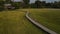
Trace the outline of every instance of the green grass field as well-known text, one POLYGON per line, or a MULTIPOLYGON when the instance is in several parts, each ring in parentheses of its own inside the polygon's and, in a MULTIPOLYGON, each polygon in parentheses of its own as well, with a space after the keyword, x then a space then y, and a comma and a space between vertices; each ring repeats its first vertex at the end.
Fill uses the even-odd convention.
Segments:
POLYGON ((29 11, 30 13, 30 17, 31 17, 43 25, 52 30, 58 33, 59 34, 60 34, 60 10, 56 10, 44 9, 21 9, 17 10, 11 11, 6 11, 0 12, 0 34, 47 34, 45 32, 40 29, 39 29, 32 24, 27 20, 25 16, 25 12, 23 11, 29 11))
POLYGON ((23 11, 19 10, 16 10, 12 11, 6 11, 0 12, 0 34, 47 34, 45 32, 39 29, 29 22, 25 17, 25 13, 23 11))
POLYGON ((29 10, 26 9, 24 10, 30 11, 30 17, 31 17, 37 21, 41 24, 54 31, 58 33, 59 34, 60 34, 60 10, 52 9, 54 10, 48 9, 27 9, 29 10))

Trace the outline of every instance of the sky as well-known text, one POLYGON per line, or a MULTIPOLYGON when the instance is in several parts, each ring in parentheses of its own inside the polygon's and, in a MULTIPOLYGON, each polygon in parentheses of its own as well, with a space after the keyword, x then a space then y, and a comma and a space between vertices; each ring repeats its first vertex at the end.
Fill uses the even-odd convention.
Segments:
MULTIPOLYGON (((56 1, 60 1, 58 0, 40 0, 42 1, 51 2, 56 1)), ((30 0, 30 3, 33 3, 37 0, 30 0)), ((20 0, 14 0, 17 1, 22 1, 20 0)))
MULTIPOLYGON (((51 2, 58 1, 60 0, 40 0, 42 1, 51 2)), ((35 0, 30 0, 30 4, 31 3, 35 2, 35 0)))

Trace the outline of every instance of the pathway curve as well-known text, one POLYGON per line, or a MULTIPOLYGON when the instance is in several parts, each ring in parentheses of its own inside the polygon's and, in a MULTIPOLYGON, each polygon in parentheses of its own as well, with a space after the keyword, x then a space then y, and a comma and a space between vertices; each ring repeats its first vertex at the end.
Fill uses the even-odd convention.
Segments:
POLYGON ((29 12, 26 13, 26 18, 34 24, 46 32, 50 34, 57 34, 57 33, 47 28, 39 23, 35 21, 31 18, 29 16, 29 12))

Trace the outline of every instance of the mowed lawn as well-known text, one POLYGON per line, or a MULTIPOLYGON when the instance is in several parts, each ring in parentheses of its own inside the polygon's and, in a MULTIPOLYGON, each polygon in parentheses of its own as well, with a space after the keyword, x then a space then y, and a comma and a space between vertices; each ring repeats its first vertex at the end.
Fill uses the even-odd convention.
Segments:
POLYGON ((60 34, 60 10, 56 9, 51 10, 53 9, 27 9, 29 10, 25 9, 28 11, 30 11, 30 15, 29 13, 30 17, 31 17, 37 21, 41 24, 50 29, 58 33, 59 34, 60 34))
MULTIPOLYGON (((39 29, 32 24, 26 19, 25 14, 23 11, 17 10, 15 11, 6 11, 0 12, 0 34, 47 34, 45 32, 39 29)), ((32 16, 32 15, 31 14, 31 16, 32 16)))

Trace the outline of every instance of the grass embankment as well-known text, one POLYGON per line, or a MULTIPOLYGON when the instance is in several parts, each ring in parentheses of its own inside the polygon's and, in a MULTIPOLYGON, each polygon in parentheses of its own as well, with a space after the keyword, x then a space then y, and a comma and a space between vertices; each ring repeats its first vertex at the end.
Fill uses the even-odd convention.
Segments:
POLYGON ((37 21, 41 24, 54 31, 58 33, 59 34, 60 34, 60 10, 56 10, 52 9, 54 10, 47 9, 49 10, 45 9, 40 9, 42 10, 38 9, 31 9, 27 10, 30 11, 30 17, 31 17, 37 21))
POLYGON ((46 33, 41 30, 37 28, 28 21, 25 17, 25 13, 21 11, 21 12, 17 10, 15 11, 6 11, 0 12, 0 34, 44 34, 46 33))

